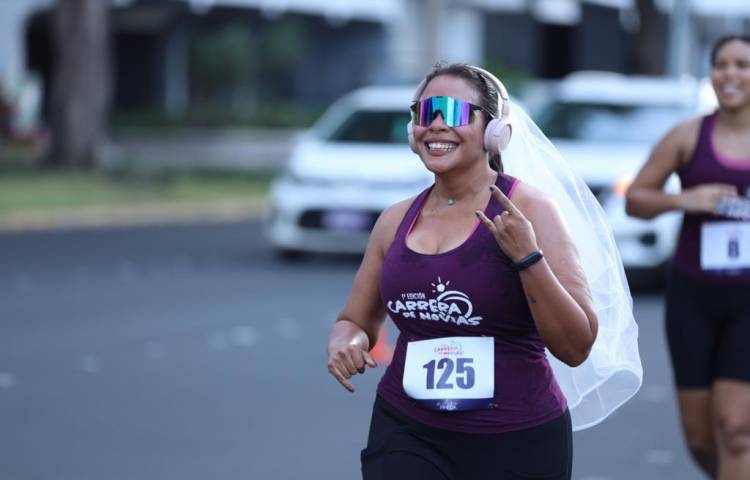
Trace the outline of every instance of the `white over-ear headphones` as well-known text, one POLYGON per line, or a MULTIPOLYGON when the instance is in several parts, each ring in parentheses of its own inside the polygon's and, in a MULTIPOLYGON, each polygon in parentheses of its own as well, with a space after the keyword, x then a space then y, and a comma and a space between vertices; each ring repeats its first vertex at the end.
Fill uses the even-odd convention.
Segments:
MULTIPOLYGON (((510 141, 512 133, 512 126, 509 118, 510 108, 510 100, 507 91, 501 81, 491 73, 481 68, 473 66, 468 66, 477 72, 486 79, 490 79, 495 85, 498 95, 498 106, 499 118, 494 118, 489 121, 485 128, 484 135, 484 147, 486 151, 493 155, 499 153, 507 147, 510 141)), ((407 132, 410 148, 417 154, 417 145, 414 139, 413 128, 413 123, 411 120, 407 125, 407 132)), ((411 102, 417 102, 421 93, 425 85, 425 80, 422 80, 418 86, 411 102)))

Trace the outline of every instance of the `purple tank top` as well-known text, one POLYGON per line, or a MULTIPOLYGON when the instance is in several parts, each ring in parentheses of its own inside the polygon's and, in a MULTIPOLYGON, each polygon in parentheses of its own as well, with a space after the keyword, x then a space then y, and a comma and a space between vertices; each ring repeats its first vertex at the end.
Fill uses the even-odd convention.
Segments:
MULTIPOLYGON (((545 354, 545 347, 536 328, 518 274, 485 226, 478 225, 463 244, 447 252, 431 255, 414 252, 406 246, 406 238, 421 210, 432 186, 418 196, 407 211, 383 262, 380 288, 382 300, 390 316, 400 331, 392 360, 378 387, 378 394, 401 412, 420 422, 433 427, 471 433, 497 433, 524 429, 544 423, 564 413, 567 405, 545 354), (430 410, 406 394, 402 385, 407 345, 410 341, 457 336, 494 336, 495 393, 489 408, 451 412, 430 410), (450 290, 450 296, 439 295, 450 290)), ((500 173, 496 184, 507 196, 511 196, 518 180, 500 173)), ((485 212, 491 219, 504 210, 492 196, 485 212)))
MULTIPOLYGON (((683 189, 707 183, 721 183, 735 185, 741 195, 746 195, 750 186, 750 162, 738 162, 723 157, 715 150, 712 139, 712 135, 716 118, 716 112, 704 117, 701 123, 698 141, 690 163, 679 175, 683 189)), ((684 216, 673 261, 673 268, 693 278, 722 283, 750 283, 750 270, 728 272, 719 270, 702 270, 700 263, 701 228, 703 223, 732 220, 724 217, 708 214, 686 214, 684 216)))

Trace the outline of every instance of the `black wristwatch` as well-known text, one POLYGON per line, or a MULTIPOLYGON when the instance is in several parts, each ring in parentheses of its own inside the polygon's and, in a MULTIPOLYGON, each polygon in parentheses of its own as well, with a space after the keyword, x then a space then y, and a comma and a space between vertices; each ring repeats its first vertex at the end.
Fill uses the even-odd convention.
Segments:
POLYGON ((517 262, 513 262, 512 264, 515 270, 519 272, 533 265, 539 261, 543 258, 543 252, 540 250, 536 250, 523 258, 517 262))

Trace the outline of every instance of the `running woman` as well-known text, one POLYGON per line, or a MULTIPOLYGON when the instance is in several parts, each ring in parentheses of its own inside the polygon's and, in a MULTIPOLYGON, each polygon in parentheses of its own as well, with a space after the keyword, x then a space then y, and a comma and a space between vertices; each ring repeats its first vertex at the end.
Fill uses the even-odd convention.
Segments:
MULTIPOLYGON (((367 446, 361 453, 363 479, 571 479, 572 458, 572 405, 564 394, 551 361, 571 368, 587 361, 597 336, 598 318, 587 279, 566 221, 579 225, 582 235, 594 228, 577 221, 596 217, 569 209, 564 217, 546 192, 503 172, 505 160, 513 159, 542 173, 543 160, 558 161, 546 153, 555 150, 520 111, 512 122, 510 98, 499 80, 482 69, 462 64, 438 65, 418 86, 411 109, 413 119, 408 128, 410 146, 436 180, 430 188, 385 210, 377 221, 349 297, 330 334, 328 345, 328 371, 350 392, 352 376, 376 365, 368 353, 387 313, 400 330, 393 358, 379 385, 373 410, 367 446)), ((640 386, 639 361, 633 375, 618 376, 612 368, 586 368, 583 372, 609 372, 573 392, 593 393, 590 403, 573 396, 575 405, 585 404, 584 424, 597 423, 640 386), (617 377, 613 396, 600 395, 599 387, 617 377)), ((596 277, 611 279, 601 298, 630 326, 629 295, 619 282, 622 268, 613 245, 598 250, 611 236, 590 242, 596 277)), ((560 377, 569 387, 583 380, 569 371, 560 377)), ((574 182, 568 182, 549 193, 575 191, 574 182)), ((632 329, 612 329, 633 340, 632 329)), ((556 163, 554 172, 562 172, 566 166, 556 163)), ((584 373, 593 379, 599 373, 584 373)))
POLYGON ((702 470, 713 479, 733 480, 750 479, 750 359, 746 344, 750 335, 750 200, 747 196, 750 188, 750 36, 726 36, 714 45, 711 56, 711 81, 718 98, 718 109, 707 116, 691 119, 675 126, 656 146, 629 189, 627 196, 627 213, 640 218, 651 218, 674 209, 685 213, 671 269, 666 302, 666 327, 684 434, 691 454, 702 470), (666 193, 662 189, 668 177, 675 172, 681 178, 682 191, 676 194, 666 193))

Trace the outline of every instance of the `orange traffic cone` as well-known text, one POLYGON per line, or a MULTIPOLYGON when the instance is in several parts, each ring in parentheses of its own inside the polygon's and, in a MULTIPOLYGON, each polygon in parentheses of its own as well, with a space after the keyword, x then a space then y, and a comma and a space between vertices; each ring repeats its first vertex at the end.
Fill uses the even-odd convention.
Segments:
POLYGON ((393 354, 393 348, 388 341, 387 322, 384 322, 379 333, 378 339, 375 346, 369 352, 371 357, 380 365, 386 366, 390 364, 393 354))

